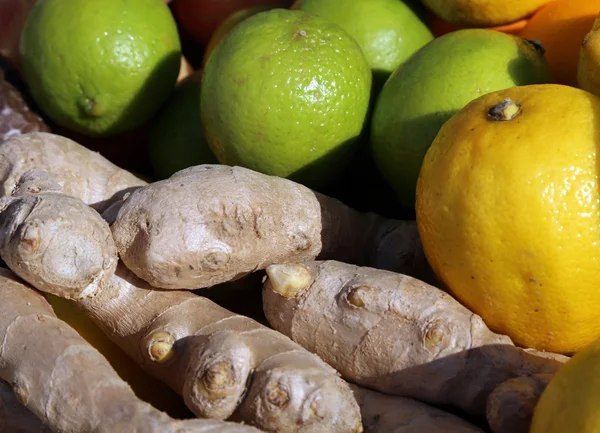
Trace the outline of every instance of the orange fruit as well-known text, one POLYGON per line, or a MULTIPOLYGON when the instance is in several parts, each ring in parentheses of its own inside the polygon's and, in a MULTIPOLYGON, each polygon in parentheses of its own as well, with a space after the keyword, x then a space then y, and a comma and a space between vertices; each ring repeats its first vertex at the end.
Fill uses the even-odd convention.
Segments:
POLYGON ((600 12, 600 0, 554 0, 542 8, 531 17, 526 26, 519 34, 523 38, 540 41, 545 50, 545 57, 552 73, 553 79, 556 83, 577 86, 577 69, 580 47, 585 36, 590 30, 596 17, 600 12))
POLYGON ((192 37, 198 42, 206 47, 209 42, 212 35, 221 23, 233 13, 241 9, 249 8, 262 5, 273 5, 285 8, 291 6, 292 0, 178 0, 173 2, 173 12, 181 27, 192 37))
MULTIPOLYGON (((428 10, 429 21, 429 25, 434 37, 438 37, 450 32, 461 29, 461 28, 445 21, 433 13, 428 10)), ((524 29, 528 21, 528 17, 508 24, 492 27, 488 27, 488 29, 510 34, 517 34, 524 29)))

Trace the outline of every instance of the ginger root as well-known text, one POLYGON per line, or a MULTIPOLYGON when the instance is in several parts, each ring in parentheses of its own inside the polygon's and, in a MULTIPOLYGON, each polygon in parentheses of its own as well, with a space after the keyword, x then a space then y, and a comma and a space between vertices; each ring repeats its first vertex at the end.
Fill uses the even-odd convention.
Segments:
POLYGON ((55 192, 57 186, 46 173, 31 171, 25 173, 11 196, 2 198, 0 204, 0 255, 14 272, 38 289, 73 300, 105 331, 108 336, 146 370, 181 394, 190 410, 200 417, 241 420, 267 431, 353 433, 361 428, 359 409, 350 389, 332 368, 288 338, 246 317, 235 315, 204 298, 187 291, 167 291, 154 289, 136 277, 118 261, 109 226, 100 215, 80 200, 55 192))
POLYGON ((0 68, 0 142, 8 139, 11 137, 33 131, 49 131, 48 127, 40 117, 31 110, 17 89, 4 79, 4 73, 0 68))
POLYGON ((266 317, 273 328, 288 336, 338 370, 346 380, 388 394, 411 397, 428 403, 450 405, 484 418, 487 397, 497 385, 513 377, 529 374, 555 372, 561 364, 561 355, 554 355, 555 360, 542 353, 516 348, 508 337, 494 333, 487 328, 481 318, 467 309, 445 292, 411 277, 388 271, 356 266, 334 261, 313 261, 304 263, 272 265, 266 269, 268 277, 263 288, 263 304, 266 317))
POLYGON ((56 318, 51 307, 42 295, 19 281, 11 272, 0 269, 0 377, 12 387, 19 402, 26 407, 54 432, 75 433, 103 432, 188 433, 250 433, 259 431, 249 426, 213 420, 175 420, 138 399, 127 383, 121 380, 105 358, 84 340, 75 330, 56 318))
POLYGON ((76 330, 83 338, 103 355, 120 377, 128 383, 138 398, 150 404, 159 410, 176 419, 184 419, 196 417, 187 407, 180 395, 163 382, 152 376, 141 368, 137 362, 128 355, 98 327, 96 323, 78 307, 75 302, 47 293, 43 293, 52 307, 57 317, 76 330))
POLYGON ((191 289, 207 287, 235 279, 274 263, 309 260, 319 257, 398 270, 425 276, 430 271, 422 250, 415 221, 388 220, 373 213, 364 214, 349 208, 337 200, 324 196, 290 180, 266 175, 244 168, 219 165, 203 165, 181 170, 170 177, 136 190, 124 201, 111 227, 120 257, 129 269, 152 286, 171 289, 191 289))
POLYGON ((168 384, 183 396, 187 406, 200 417, 241 420, 267 431, 304 432, 356 432, 360 427, 359 409, 350 391, 332 368, 291 340, 249 318, 231 313, 206 298, 188 292, 155 290, 140 280, 120 264, 109 288, 95 297, 79 301, 79 305, 105 330, 107 334, 148 372, 168 384))
POLYGON ((227 282, 274 263, 313 259, 331 259, 408 273, 427 281, 436 281, 422 249, 415 221, 388 220, 373 213, 358 212, 333 199, 317 193, 292 181, 255 172, 244 168, 213 165, 197 166, 178 172, 170 178, 150 185, 116 166, 106 159, 71 140, 51 133, 35 132, 12 138, 0 145, 0 196, 10 196, 22 175, 32 169, 45 170, 59 184, 64 194, 79 198, 104 215, 104 219, 113 224, 113 232, 121 258, 135 274, 155 287, 179 289, 196 289, 227 282), (119 212, 124 199, 145 185, 143 189, 125 200, 125 209, 119 212))
POLYGON ((107 283, 116 268, 118 260, 110 230, 106 222, 100 218, 98 213, 77 198, 57 193, 61 187, 45 172, 30 170, 23 175, 13 188, 12 196, 0 198, 0 246, 2 259, 12 270, 39 290, 68 299, 94 295, 99 288, 107 283), (46 199, 34 193, 44 191, 46 199))
POLYGON ((30 411, 18 401, 13 391, 11 386, 4 381, 0 379, 0 432, 21 433, 52 433, 52 431, 46 426, 30 411))
POLYGON ((486 417, 489 425, 493 433, 528 433, 532 421, 534 410, 541 396, 553 375, 551 374, 535 374, 530 376, 523 376, 507 380, 494 389, 488 398, 486 412, 486 417))
POLYGON ((350 385, 359 404, 363 421, 364 433, 484 433, 481 429, 457 416, 421 402, 409 398, 386 395, 354 385, 350 385))
POLYGON ((14 136, 0 144, 0 196, 10 196, 24 172, 34 169, 43 170, 49 173, 60 186, 63 193, 80 199, 100 212, 104 211, 109 205, 137 187, 143 186, 147 183, 128 172, 118 167, 99 154, 90 150, 67 138, 47 132, 33 132, 21 135, 14 136))

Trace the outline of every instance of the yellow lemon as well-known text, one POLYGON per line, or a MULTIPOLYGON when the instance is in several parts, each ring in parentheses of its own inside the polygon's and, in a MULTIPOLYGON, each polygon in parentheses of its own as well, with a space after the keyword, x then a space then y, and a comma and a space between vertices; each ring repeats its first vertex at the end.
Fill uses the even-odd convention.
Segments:
POLYGON ((595 433, 600 431, 600 412, 598 408, 600 404, 600 340, 597 340, 572 358, 554 375, 541 397, 535 409, 530 433, 595 433))
POLYGON ((426 255, 439 278, 456 297, 486 321, 493 330, 509 335, 518 345, 564 353, 576 351, 600 337, 600 218, 598 175, 600 171, 600 99, 583 90, 557 84, 540 84, 512 88, 487 94, 471 102, 444 124, 427 153, 418 179, 416 207, 418 225, 426 255))
POLYGON ((508 24, 528 16, 550 1, 551 0, 422 0, 424 4, 445 21, 458 26, 469 27, 487 27, 508 24))

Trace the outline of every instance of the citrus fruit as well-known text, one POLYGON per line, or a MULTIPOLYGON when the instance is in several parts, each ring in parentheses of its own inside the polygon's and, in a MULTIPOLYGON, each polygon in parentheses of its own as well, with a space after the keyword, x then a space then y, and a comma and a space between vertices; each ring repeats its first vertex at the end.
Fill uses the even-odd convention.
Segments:
MULTIPOLYGON (((438 37, 451 32, 461 29, 461 27, 448 23, 430 11, 429 12, 429 26, 434 37, 438 37)), ((527 25, 528 19, 524 18, 510 23, 497 26, 487 27, 487 29, 499 31, 504 33, 517 34, 527 25)))
POLYGON ((430 22, 429 11, 423 4, 421 0, 402 0, 406 5, 410 7, 415 14, 425 23, 429 26, 430 22))
POLYGON ((518 35, 524 38, 540 41, 545 50, 545 56, 555 83, 577 86, 577 70, 580 48, 587 32, 592 28, 594 20, 600 11, 600 0, 553 0, 534 14, 529 20, 527 25, 518 35))
POLYGON ((167 178, 177 171, 194 165, 207 164, 216 164, 217 160, 205 141, 200 122, 200 80, 201 74, 199 70, 178 85, 149 127, 148 140, 148 147, 150 163, 154 174, 157 179, 167 178))
POLYGON ((132 129, 146 122, 156 111, 173 89, 180 69, 180 43, 176 25, 168 7, 162 0, 39 0, 31 10, 22 33, 20 50, 23 75, 34 99, 44 113, 56 123, 72 130, 91 136, 110 135, 132 129))
POLYGON ((202 81, 201 104, 201 118, 206 140, 221 164, 243 166, 259 172, 289 178, 313 186, 322 185, 337 175, 355 151, 357 140, 366 121, 371 85, 371 70, 358 44, 341 28, 328 20, 297 10, 274 9, 256 14, 240 23, 215 49, 207 62, 202 81))
POLYGON ((393 71, 413 53, 433 39, 431 32, 427 26, 406 3, 400 0, 371 0, 367 2, 360 0, 297 0, 292 7, 330 20, 339 25, 351 35, 360 45, 376 77, 382 84, 393 71))
POLYGON ((557 371, 542 394, 534 411, 530 433, 562 433, 566 432, 581 433, 595 433, 600 431, 600 414, 597 409, 600 402, 600 341, 595 341, 570 359, 557 371))
POLYGON ((579 56, 577 68, 577 81, 579 87, 600 97, 600 14, 594 22, 591 30, 585 36, 581 46, 579 56))
POLYGON ((202 61, 203 66, 205 66, 208 58, 214 49, 230 32, 236 26, 245 19, 257 13, 278 7, 275 5, 261 5, 253 7, 238 10, 225 19, 217 28, 213 33, 204 51, 204 55, 202 61))
POLYGON ((422 0, 425 5, 438 16, 448 23, 463 27, 489 27, 512 23, 528 16, 545 4, 551 0, 422 0))
POLYGON ((417 186, 416 216, 424 250, 433 270, 454 295, 496 331, 511 337, 518 345, 561 353, 575 352, 600 337, 600 291, 600 214, 598 185, 600 149, 598 123, 600 116, 600 99, 583 90, 563 85, 543 84, 510 88, 480 97, 456 114, 443 126, 426 155, 417 186))
POLYGON ((374 157, 382 173, 398 193, 400 201, 407 206, 414 207, 414 198, 417 179, 424 155, 442 125, 468 102, 486 93, 514 86, 547 82, 550 78, 543 56, 535 46, 516 36, 485 29, 465 29, 449 33, 434 40, 418 51, 390 76, 376 101, 371 123, 371 140, 374 157))
POLYGON ((173 2, 173 10, 174 14, 182 28, 198 42, 204 46, 208 44, 212 35, 221 23, 233 13, 239 10, 262 5, 271 5, 281 7, 287 7, 291 4, 292 0, 178 0, 173 2))

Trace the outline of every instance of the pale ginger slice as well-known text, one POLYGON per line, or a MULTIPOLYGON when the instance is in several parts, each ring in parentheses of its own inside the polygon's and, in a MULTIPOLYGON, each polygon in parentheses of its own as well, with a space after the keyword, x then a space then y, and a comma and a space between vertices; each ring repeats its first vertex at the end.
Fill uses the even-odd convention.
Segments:
POLYGON ((411 397, 429 403, 450 405, 484 418, 487 397, 497 385, 513 377, 529 374, 554 372, 561 364, 562 356, 541 354, 516 348, 508 337, 491 332, 479 316, 474 314, 445 292, 416 279, 397 273, 331 261, 313 261, 305 263, 272 265, 266 269, 268 277, 263 289, 263 307, 270 325, 320 357, 336 369, 348 381, 389 394, 411 397))
POLYGON ((354 433, 361 428, 359 409, 351 391, 333 368, 283 335, 243 316, 236 315, 191 292, 155 290, 120 265, 114 274, 117 256, 108 225, 100 215, 80 200, 51 191, 57 188, 44 173, 27 172, 19 183, 14 195, 0 200, 0 255, 14 272, 39 289, 74 300, 116 343, 148 372, 166 383, 183 396, 186 405, 199 417, 239 420, 271 432, 345 432, 354 433))
POLYGON ((22 283, 11 272, 0 269, 0 378, 10 384, 20 402, 56 433, 105 433, 128 432, 161 433, 259 433, 257 429, 245 425, 213 420, 175 420, 137 398, 128 384, 121 379, 102 355, 82 338, 75 330, 56 318, 51 307, 41 294, 22 283))
POLYGON ((72 140, 55 134, 44 132, 33 132, 22 135, 15 136, 0 144, 0 196, 10 196, 22 175, 29 170, 36 169, 47 171, 60 186, 64 193, 78 198, 101 212, 113 202, 121 198, 128 192, 147 183, 128 172, 118 167, 99 154, 88 149, 72 140))
POLYGON ((0 380, 0 432, 11 433, 52 433, 49 427, 43 424, 40 419, 36 417, 33 413, 18 401, 12 387, 2 380, 0 380))
POLYGON ((363 421, 364 433, 484 433, 481 429, 461 418, 442 410, 413 399, 402 397, 386 395, 351 384, 351 388, 360 407, 363 421))
POLYGON ((486 412, 486 417, 489 425, 493 433, 529 433, 535 408, 542 394, 553 376, 553 374, 536 374, 529 376, 523 376, 511 379, 497 386, 488 398, 486 412))
POLYGON ((111 227, 121 259, 136 275, 155 287, 174 289, 207 287, 232 280, 274 263, 309 260, 317 257, 398 270, 417 275, 425 275, 430 271, 422 250, 415 221, 389 220, 372 213, 364 214, 349 208, 339 201, 326 197, 290 180, 266 175, 244 168, 219 165, 201 165, 179 171, 169 178, 136 190, 123 203, 111 227))

